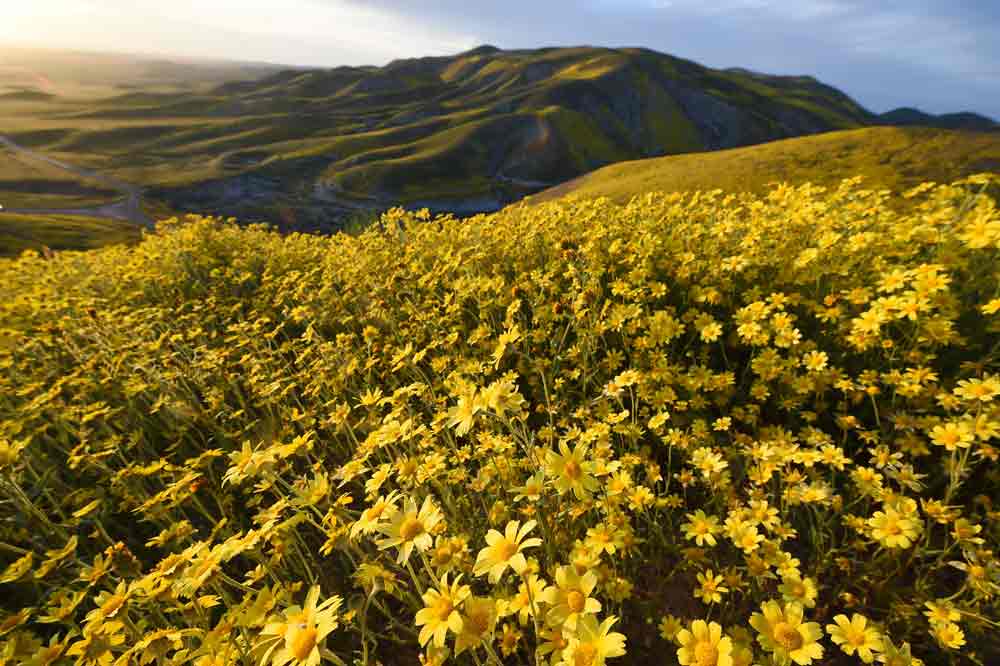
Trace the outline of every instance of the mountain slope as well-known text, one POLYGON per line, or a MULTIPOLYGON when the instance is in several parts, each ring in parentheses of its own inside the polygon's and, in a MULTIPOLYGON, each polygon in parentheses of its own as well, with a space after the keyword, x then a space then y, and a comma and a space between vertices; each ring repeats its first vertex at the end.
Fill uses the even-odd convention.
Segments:
POLYGON ((0 115, 13 139, 26 146, 73 157, 76 161, 143 186, 176 208, 281 220, 290 228, 322 228, 351 209, 402 204, 460 211, 488 210, 613 162, 653 156, 730 148, 783 138, 870 124, 875 117, 841 92, 809 77, 788 77, 706 68, 694 62, 643 49, 563 48, 511 51, 482 47, 459 55, 398 60, 385 66, 281 71, 257 80, 236 82, 181 95, 139 90, 82 104, 62 98, 0 101, 0 115), (34 115, 18 114, 17 104, 30 104, 34 115))
POLYGON ((936 115, 926 113, 914 108, 901 107, 879 115, 879 119, 884 123, 899 126, 916 126, 935 127, 943 129, 956 129, 988 131, 1000 130, 1000 125, 990 118, 975 113, 965 112, 951 113, 936 115))
POLYGON ((976 172, 1000 172, 1000 133, 970 132, 917 127, 869 127, 789 139, 753 146, 694 155, 680 155, 626 162, 609 166, 533 196, 529 201, 537 202, 573 195, 585 198, 606 196, 619 201, 650 191, 671 192, 718 188, 728 192, 765 192, 772 182, 835 184, 842 179, 860 175, 868 188, 901 190, 925 181, 948 182, 976 172))

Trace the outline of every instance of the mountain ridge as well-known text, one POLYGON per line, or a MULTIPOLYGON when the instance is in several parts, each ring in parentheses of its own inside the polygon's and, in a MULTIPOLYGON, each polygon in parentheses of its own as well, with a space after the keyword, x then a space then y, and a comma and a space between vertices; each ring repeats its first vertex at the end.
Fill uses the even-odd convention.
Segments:
MULTIPOLYGON (((287 229, 329 230, 357 211, 401 205, 462 213, 494 211, 527 195, 614 163, 645 158, 730 149, 794 137, 913 119, 875 114, 838 89, 808 75, 771 75, 738 68, 714 69, 690 60, 644 48, 556 47, 505 50, 485 44, 458 54, 397 59, 383 66, 341 66, 324 69, 281 69, 250 80, 228 82, 182 94, 135 89, 77 106, 59 98, 32 102, 45 122, 11 129, 7 135, 28 148, 72 157, 72 161, 146 188, 146 195, 176 210, 272 221, 287 229)), ((0 100, 19 112, 30 101, 0 100)))

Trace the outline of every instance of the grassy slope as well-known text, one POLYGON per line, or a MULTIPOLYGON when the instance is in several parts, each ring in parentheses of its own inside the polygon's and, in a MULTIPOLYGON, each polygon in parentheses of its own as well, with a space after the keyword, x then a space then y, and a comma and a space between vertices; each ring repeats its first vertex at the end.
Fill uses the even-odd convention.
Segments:
POLYGON ((571 194, 580 197, 608 197, 620 201, 648 191, 668 192, 719 188, 727 192, 764 192, 772 181, 831 183, 860 174, 868 187, 902 189, 927 180, 943 182, 976 172, 1000 170, 1000 134, 916 128, 871 127, 782 140, 760 145, 707 153, 671 156, 614 164, 531 197, 534 202, 552 199, 571 194))
POLYGON ((137 242, 141 236, 140 229, 126 222, 75 216, 37 216, 0 213, 0 256, 14 256, 28 249, 41 250, 45 245, 53 250, 84 250, 115 244, 137 242))
POLYGON ((115 68, 109 65, 90 78, 77 65, 38 65, 57 85, 32 95, 0 95, 0 126, 17 141, 133 182, 175 192, 210 181, 248 174, 278 179, 292 200, 319 180, 341 186, 363 200, 375 193, 395 202, 441 196, 477 196, 491 191, 507 176, 531 181, 560 182, 613 161, 700 150, 713 145, 678 101, 679 89, 705 91, 716 103, 730 105, 745 117, 744 127, 723 141, 747 143, 801 132, 803 123, 825 128, 858 125, 868 117, 861 108, 805 79, 754 76, 711 69, 670 56, 637 49, 570 48, 529 51, 474 52, 457 56, 397 61, 381 68, 342 67, 330 70, 280 72, 260 79, 210 87, 217 70, 198 70, 181 79, 174 68, 118 63, 121 86, 109 87, 115 68), (74 75, 88 85, 64 95, 60 85, 74 75), (797 127, 782 127, 778 116, 798 113, 797 127))
POLYGON ((22 208, 55 207, 66 208, 101 204, 119 195, 114 191, 75 176, 44 162, 22 157, 0 146, 0 204, 7 208, 22 208))

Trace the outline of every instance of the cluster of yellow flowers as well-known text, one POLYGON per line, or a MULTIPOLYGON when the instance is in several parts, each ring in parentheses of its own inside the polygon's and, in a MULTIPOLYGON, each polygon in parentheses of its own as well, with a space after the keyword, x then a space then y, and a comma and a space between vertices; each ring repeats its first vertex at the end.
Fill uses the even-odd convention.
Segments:
POLYGON ((395 210, 358 235, 287 235, 210 218, 166 221, 137 247, 0 260, 0 665, 315 666, 322 663, 595 666, 617 662, 703 666, 1000 663, 1000 452, 1000 218, 994 194, 1000 178, 982 175, 899 193, 865 190, 858 178, 833 188, 779 186, 763 197, 709 192, 523 206, 463 221, 395 210))

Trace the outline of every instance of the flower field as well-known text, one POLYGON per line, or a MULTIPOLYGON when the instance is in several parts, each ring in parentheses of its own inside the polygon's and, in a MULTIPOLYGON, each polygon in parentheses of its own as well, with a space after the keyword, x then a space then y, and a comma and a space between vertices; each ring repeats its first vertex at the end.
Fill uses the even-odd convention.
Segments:
POLYGON ((0 664, 260 666, 437 664, 766 666, 879 663, 890 665, 1000 664, 1000 213, 990 192, 1000 179, 983 175, 902 192, 867 190, 857 178, 833 188, 778 186, 762 197, 706 192, 642 196, 620 206, 605 199, 524 206, 463 221, 395 210, 358 235, 287 235, 208 218, 166 221, 137 246, 0 259, 0 664))

